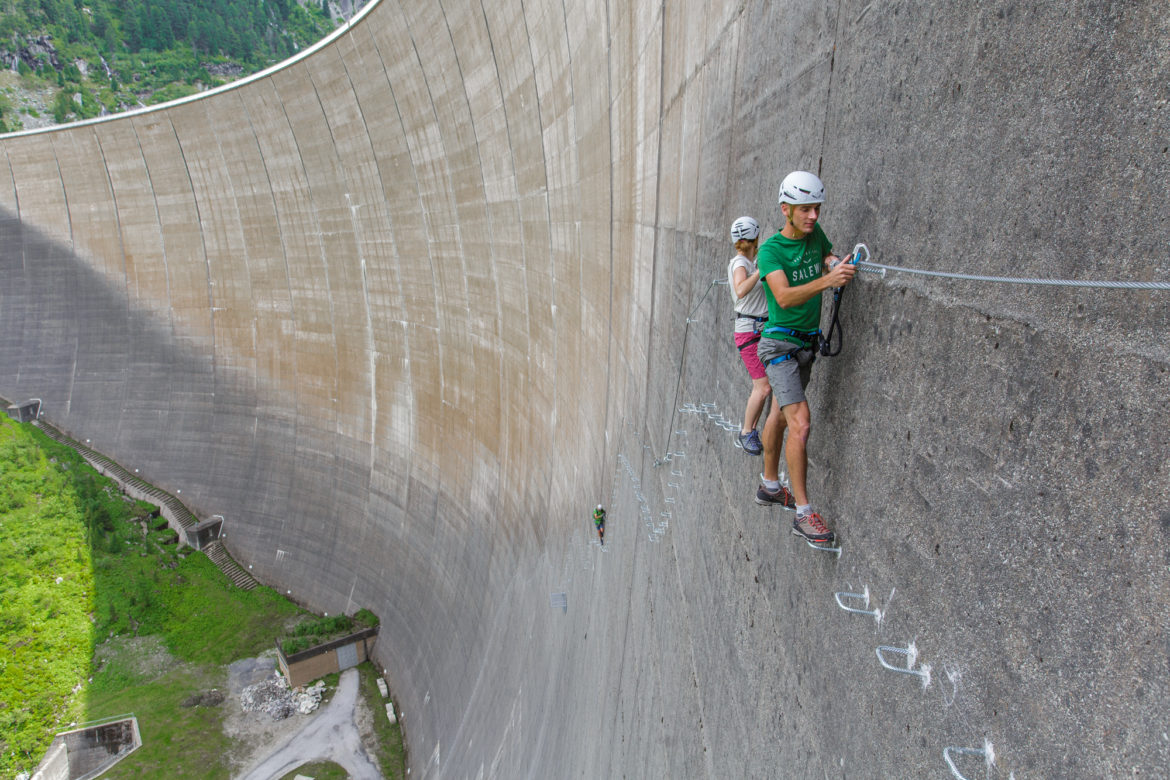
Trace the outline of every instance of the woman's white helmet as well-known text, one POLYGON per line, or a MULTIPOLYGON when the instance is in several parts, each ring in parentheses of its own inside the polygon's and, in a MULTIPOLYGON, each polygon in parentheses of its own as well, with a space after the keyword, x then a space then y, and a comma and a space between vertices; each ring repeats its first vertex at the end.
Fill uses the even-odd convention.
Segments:
POLYGON ((824 186, 819 177, 814 174, 804 171, 794 171, 786 176, 781 183, 779 195, 779 202, 795 205, 818 204, 824 202, 824 186))
POLYGON ((746 240, 754 240, 759 236, 760 230, 759 222, 750 216, 743 216, 735 220, 731 228, 731 237, 733 241, 746 240))

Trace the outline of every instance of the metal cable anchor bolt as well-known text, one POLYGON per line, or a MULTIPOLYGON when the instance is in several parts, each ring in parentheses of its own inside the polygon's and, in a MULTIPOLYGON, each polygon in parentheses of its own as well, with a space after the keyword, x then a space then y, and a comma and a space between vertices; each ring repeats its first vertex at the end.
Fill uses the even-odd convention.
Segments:
POLYGON ((983 749, 949 746, 943 749, 943 756, 953 776, 959 780, 968 780, 956 767, 950 754, 982 756, 984 759, 988 775, 993 765, 994 767, 995 757, 993 746, 991 742, 985 740, 983 749))
POLYGON ((882 666, 889 670, 905 674, 916 675, 922 679, 923 688, 929 687, 930 681, 931 666, 923 664, 918 670, 913 668, 917 662, 917 650, 913 642, 906 648, 901 648, 890 646, 878 646, 875 651, 882 666), (884 657, 883 652, 898 654, 906 656, 906 668, 889 665, 884 657))

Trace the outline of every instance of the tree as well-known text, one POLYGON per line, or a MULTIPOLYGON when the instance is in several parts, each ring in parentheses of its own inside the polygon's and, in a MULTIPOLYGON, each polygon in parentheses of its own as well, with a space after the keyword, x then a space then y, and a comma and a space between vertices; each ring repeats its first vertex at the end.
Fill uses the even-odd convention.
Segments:
POLYGON ((142 47, 143 42, 142 37, 142 31, 136 7, 128 8, 123 18, 122 26, 123 38, 129 51, 134 52, 138 52, 142 47))
POLYGON ((165 10, 156 5, 149 8, 148 14, 150 29, 148 36, 150 48, 156 51, 164 51, 172 47, 175 41, 170 21, 165 10))
POLYGON ((69 115, 76 106, 72 96, 72 92, 66 89, 62 89, 56 94, 53 105, 53 114, 55 121, 59 124, 64 123, 69 115))

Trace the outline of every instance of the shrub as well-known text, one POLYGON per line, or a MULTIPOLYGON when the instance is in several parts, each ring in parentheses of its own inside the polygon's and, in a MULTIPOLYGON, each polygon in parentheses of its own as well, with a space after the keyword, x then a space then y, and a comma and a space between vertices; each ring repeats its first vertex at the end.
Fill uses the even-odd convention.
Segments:
POLYGON ((363 608, 354 614, 354 621, 361 625, 372 628, 378 626, 380 622, 378 617, 371 611, 363 608))
POLYGON ((330 617, 321 617, 301 622, 292 629, 290 637, 284 638, 281 642, 281 646, 287 656, 340 637, 353 632, 355 628, 354 619, 344 615, 338 615, 330 617))

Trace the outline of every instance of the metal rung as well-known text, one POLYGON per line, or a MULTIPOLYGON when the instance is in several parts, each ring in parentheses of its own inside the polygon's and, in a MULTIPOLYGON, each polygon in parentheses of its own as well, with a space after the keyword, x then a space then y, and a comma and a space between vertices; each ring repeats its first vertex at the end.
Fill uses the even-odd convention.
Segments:
POLYGON ((995 757, 993 747, 989 741, 985 741, 983 748, 972 748, 949 746, 944 748, 943 756, 953 776, 959 780, 968 780, 957 768, 952 758, 952 754, 959 755, 975 755, 983 758, 988 772, 995 762, 995 757))
POLYGON ((880 609, 869 610, 869 592, 867 586, 862 594, 843 592, 837 592, 833 595, 839 607, 848 612, 859 614, 869 615, 875 618, 880 623, 882 614, 880 609), (865 608, 851 607, 844 603, 843 598, 853 601, 862 600, 865 608))
POLYGON ((876 648, 876 654, 882 666, 889 670, 905 674, 916 675, 922 679, 924 689, 930 685, 930 665, 923 665, 918 669, 913 668, 917 662, 917 651, 915 646, 912 642, 907 648, 901 648, 890 646, 880 646, 876 648), (906 668, 891 666, 884 657, 883 652, 899 654, 906 657, 906 668))
POLYGON ((834 546, 816 544, 809 540, 805 539, 807 545, 812 548, 818 550, 832 553, 839 559, 842 552, 842 547, 838 544, 834 546))

